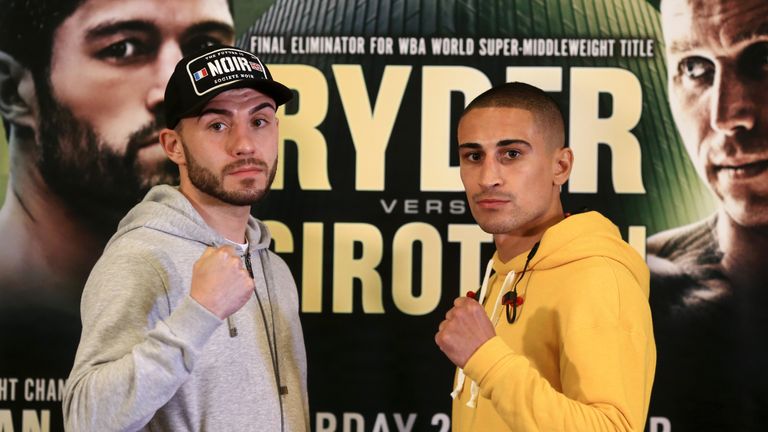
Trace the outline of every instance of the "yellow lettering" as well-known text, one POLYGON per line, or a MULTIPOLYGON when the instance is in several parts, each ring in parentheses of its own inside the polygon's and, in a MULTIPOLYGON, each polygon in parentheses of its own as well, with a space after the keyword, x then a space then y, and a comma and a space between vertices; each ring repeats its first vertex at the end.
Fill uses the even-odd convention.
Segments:
POLYGON ((442 240, 438 231, 431 225, 424 223, 409 223, 398 229, 393 240, 392 278, 393 290, 393 301, 399 310, 410 315, 423 315, 432 312, 438 305, 441 297, 442 277, 442 240), (421 292, 420 296, 414 296, 412 283, 413 269, 413 245, 416 241, 422 244, 421 271, 421 292))
POLYGON ((35 410, 23 410, 22 415, 22 432, 50 432, 50 410, 41 410, 41 415, 39 419, 35 410))
POLYGON ((298 149, 298 177, 301 190, 332 190, 328 177, 327 146, 324 136, 317 128, 326 117, 328 106, 328 88, 324 75, 315 67, 304 65, 287 65, 277 64, 271 66, 272 73, 281 82, 299 93, 299 107, 296 113, 287 115, 284 106, 279 108, 278 113, 280 120, 280 137, 278 147, 278 167, 272 188, 278 190, 284 188, 284 146, 286 141, 293 141, 298 149))
POLYGON ((303 224, 302 259, 303 264, 302 273, 302 312, 309 313, 317 313, 322 312, 323 262, 323 224, 318 222, 308 222, 303 224))
POLYGON ((629 226, 628 233, 628 242, 645 260, 646 256, 646 226, 629 226))
POLYGON ((450 167, 450 152, 458 151, 450 145, 451 141, 450 118, 451 92, 463 92, 466 104, 491 86, 489 79, 479 70, 464 66, 425 66, 422 71, 421 167, 421 178, 420 185, 421 191, 463 191, 458 166, 450 167))
POLYGON ((381 262, 383 251, 383 240, 380 231, 373 225, 362 223, 335 223, 334 228, 333 298, 333 313, 351 313, 353 309, 353 287, 355 279, 359 280, 361 285, 363 309, 365 313, 384 313, 382 298, 382 280, 376 268, 381 262), (362 245, 360 258, 355 258, 355 243, 362 245))
POLYGON ((372 110, 361 65, 333 65, 332 67, 354 146, 356 150, 356 190, 381 191, 385 190, 385 153, 411 72, 412 66, 387 66, 384 71, 375 104, 372 110))
POLYGON ((13 428, 11 410, 0 410, 0 432, 14 432, 14 426, 13 428))
POLYGON ((274 252, 279 253, 294 253, 294 243, 292 234, 288 226, 281 222, 273 220, 268 220, 264 221, 274 242, 274 252))
POLYGON ((642 111, 642 92, 640 84, 636 76, 627 70, 616 68, 577 68, 571 68, 570 121, 570 146, 573 151, 575 161, 568 188, 571 193, 597 193, 598 165, 597 160, 599 143, 610 146, 612 157, 612 177, 614 189, 617 193, 646 193, 642 180, 640 143, 631 131, 639 122, 642 111), (613 99, 613 111, 609 118, 599 118, 599 93, 609 93, 613 99))

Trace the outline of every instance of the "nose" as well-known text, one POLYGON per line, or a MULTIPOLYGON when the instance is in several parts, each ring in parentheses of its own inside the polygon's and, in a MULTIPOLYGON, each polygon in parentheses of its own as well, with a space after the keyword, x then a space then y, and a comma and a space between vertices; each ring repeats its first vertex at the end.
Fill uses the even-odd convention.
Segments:
POLYGON ((755 126, 758 106, 754 98, 759 97, 759 92, 755 91, 754 86, 750 86, 748 78, 739 73, 736 65, 723 64, 714 76, 713 93, 711 100, 710 125, 712 129, 728 136, 732 136, 742 131, 750 130, 755 126))
POLYGON ((237 123, 232 126, 229 138, 230 153, 234 156, 239 158, 248 157, 253 157, 255 154, 257 149, 256 140, 252 131, 247 124, 237 123))
POLYGON ((155 62, 154 75, 150 78, 152 84, 147 94, 146 104, 148 110, 154 112, 164 99, 165 88, 176 65, 183 56, 180 45, 174 41, 169 41, 160 46, 155 62))
POLYGON ((501 176, 499 163, 495 158, 487 157, 483 162, 480 169, 480 173, 479 182, 481 187, 485 190, 500 186, 503 182, 503 177, 501 176))

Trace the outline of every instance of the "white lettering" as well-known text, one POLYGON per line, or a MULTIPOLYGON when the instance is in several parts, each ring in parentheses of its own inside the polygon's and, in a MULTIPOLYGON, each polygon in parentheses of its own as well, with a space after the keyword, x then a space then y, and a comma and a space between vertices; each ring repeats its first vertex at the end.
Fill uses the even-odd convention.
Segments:
POLYGON ((387 205, 385 200, 380 198, 380 202, 386 214, 391 214, 397 204, 397 199, 392 200, 390 205, 389 206, 387 205))
POLYGON ((649 422, 649 432, 672 432, 671 422, 665 417, 650 417, 649 422))
POLYGON ((411 431, 416 420, 417 414, 413 413, 408 415, 408 419, 406 423, 403 422, 403 415, 399 413, 395 413, 394 416, 395 421, 398 431, 403 432, 409 432, 411 431))
POLYGON ((220 64, 224 72, 230 72, 235 70, 235 66, 232 61, 231 57, 225 57, 220 60, 220 64))
POLYGON ((214 77, 221 74, 222 72, 217 59, 213 62, 208 62, 207 65, 211 73, 211 76, 214 77))
POLYGON ((352 431, 352 424, 354 423, 356 426, 356 432, 363 432, 365 424, 364 418, 361 414, 357 413, 344 413, 342 417, 343 419, 343 429, 345 432, 352 431))
POLYGON ((18 381, 18 378, 2 378, 0 381, 0 401, 11 401, 15 400, 16 396, 16 385, 18 381))
POLYGON ((316 419, 315 423, 317 432, 335 432, 337 428, 337 421, 335 415, 331 413, 325 412, 316 412, 316 419))

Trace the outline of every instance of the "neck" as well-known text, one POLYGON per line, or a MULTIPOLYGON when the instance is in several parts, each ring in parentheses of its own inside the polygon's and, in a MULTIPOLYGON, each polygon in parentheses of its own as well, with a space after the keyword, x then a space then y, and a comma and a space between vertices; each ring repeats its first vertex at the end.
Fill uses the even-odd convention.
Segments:
POLYGON ((192 185, 187 179, 182 179, 179 189, 181 193, 185 196, 207 224, 215 231, 227 239, 237 243, 246 243, 245 233, 251 209, 250 206, 237 206, 226 203, 201 191, 192 185))
POLYGON ((36 287, 64 295, 71 294, 79 299, 80 293, 88 274, 100 255, 114 227, 95 229, 94 225, 75 212, 56 194, 46 184, 36 166, 35 158, 21 152, 19 148, 34 148, 36 144, 19 142, 19 136, 12 136, 10 142, 10 165, 12 169, 6 190, 5 201, 0 212, 0 230, 3 234, 4 246, 0 252, 0 272, 11 285, 21 289, 36 287), (69 293, 60 292, 68 289, 69 293))
POLYGON ((564 218, 562 207, 558 199, 557 205, 555 206, 542 217, 538 218, 532 222, 511 232, 502 234, 494 234, 494 241, 498 255, 502 262, 507 262, 524 252, 530 250, 536 243, 540 241, 547 229, 563 220, 564 218))
POLYGON ((722 265, 725 272, 737 285, 742 285, 738 282, 748 283, 758 278, 764 280, 768 275, 768 255, 763 251, 768 251, 768 228, 763 226, 757 227, 747 227, 740 225, 730 218, 722 208, 719 212, 716 228, 721 250, 723 254, 722 265))

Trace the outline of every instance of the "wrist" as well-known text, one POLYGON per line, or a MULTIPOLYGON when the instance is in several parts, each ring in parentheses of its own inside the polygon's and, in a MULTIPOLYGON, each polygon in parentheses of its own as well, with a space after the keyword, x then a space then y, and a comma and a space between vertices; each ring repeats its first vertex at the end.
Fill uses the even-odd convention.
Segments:
POLYGON ((494 336, 486 341, 477 348, 467 360, 463 368, 468 376, 472 376, 477 381, 484 375, 485 371, 491 367, 501 358, 512 351, 500 337, 494 336))

